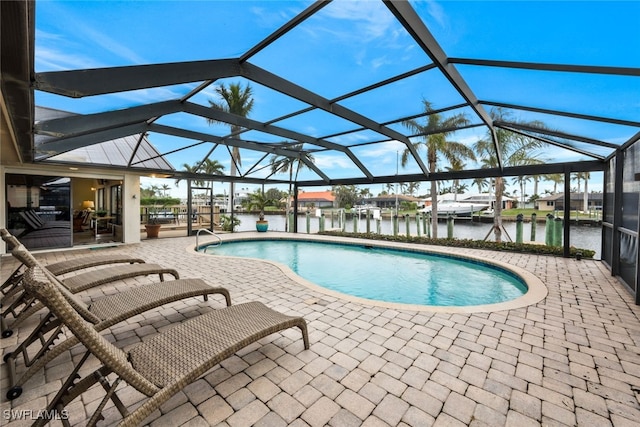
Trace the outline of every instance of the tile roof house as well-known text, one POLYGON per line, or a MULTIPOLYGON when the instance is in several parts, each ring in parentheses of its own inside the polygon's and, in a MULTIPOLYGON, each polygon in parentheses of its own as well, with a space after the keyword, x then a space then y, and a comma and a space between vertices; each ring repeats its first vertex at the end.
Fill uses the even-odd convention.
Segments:
POLYGON ((326 190, 328 191, 302 191, 298 193, 298 209, 307 208, 332 208, 336 198, 332 191, 326 190))
POLYGON ((332 191, 320 191, 316 192, 300 192, 298 195, 298 208, 330 208, 334 207, 335 197, 332 191))

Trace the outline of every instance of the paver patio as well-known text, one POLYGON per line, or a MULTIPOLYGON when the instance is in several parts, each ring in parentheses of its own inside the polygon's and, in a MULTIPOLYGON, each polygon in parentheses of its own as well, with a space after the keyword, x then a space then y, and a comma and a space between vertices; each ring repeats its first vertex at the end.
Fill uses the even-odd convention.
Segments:
MULTIPOLYGON (((242 350, 176 395, 148 420, 150 426, 349 426, 497 426, 502 425, 637 426, 640 418, 640 307, 600 261, 567 259, 543 256, 452 248, 450 252, 506 262, 535 274, 548 286, 548 297, 531 306, 489 313, 445 313, 387 308, 340 298, 306 287, 273 263, 244 259, 207 256, 188 250, 196 238, 183 237, 155 240, 102 250, 129 253, 180 271, 181 277, 198 277, 230 289, 233 303, 258 300, 283 313, 301 315, 308 321, 311 349, 305 351, 297 329, 275 334, 242 350)), ((29 380, 20 398, 6 403, 7 378, 6 366, 2 366, 2 426, 30 425, 31 420, 10 419, 21 410, 40 411, 54 395, 83 349, 75 348, 49 365, 43 374, 29 380)), ((112 328, 105 336, 125 349, 173 323, 225 306, 222 299, 213 297, 207 302, 193 298, 140 315, 112 328)), ((101 398, 103 390, 95 388, 67 408, 72 425, 84 423, 101 398)), ((97 297, 153 280, 142 277, 90 290, 84 296, 97 297)), ((37 256, 46 263, 90 253, 84 250, 47 253, 37 256)), ((3 354, 28 333, 35 317, 10 338, 1 340, 3 354)), ((145 397, 131 388, 121 386, 120 394, 126 405, 133 407, 145 397)), ((109 403, 102 425, 114 425, 121 418, 113 405, 109 403)), ((11 257, 2 257, 1 280, 5 279, 17 265, 11 257)))

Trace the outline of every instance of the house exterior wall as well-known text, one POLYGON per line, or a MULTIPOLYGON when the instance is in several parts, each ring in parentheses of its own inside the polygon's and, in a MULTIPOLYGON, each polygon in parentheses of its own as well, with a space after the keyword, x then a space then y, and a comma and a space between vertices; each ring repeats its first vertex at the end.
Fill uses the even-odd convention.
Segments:
POLYGON ((298 201, 298 208, 300 209, 304 208, 304 209, 313 207, 318 208, 331 208, 333 207, 333 203, 332 201, 320 200, 306 200, 302 201, 298 201))
MULTIPOLYGON (((541 211, 564 210, 564 197, 562 194, 557 196, 550 196, 539 199, 536 202, 536 207, 541 211)), ((602 195, 599 193, 590 193, 588 201, 588 210, 601 210, 603 205, 602 195)), ((584 207, 583 193, 578 194, 572 193, 571 195, 570 210, 575 210, 582 211, 584 207)))
POLYGON ((538 210, 541 211, 547 212, 556 210, 556 205, 555 201, 546 200, 548 201, 541 200, 539 200, 536 202, 538 210))
POLYGON ((123 178, 122 199, 123 219, 122 223, 123 229, 123 234, 122 238, 124 243, 140 243, 140 224, 139 220, 140 204, 140 177, 132 174, 125 174, 123 178))
MULTIPOLYGON (((14 166, 0 165, 0 202, 2 206, 0 210, 0 226, 5 227, 7 223, 7 199, 5 174, 16 174, 50 176, 64 176, 74 179, 100 179, 122 181, 123 188, 122 205, 122 217, 123 221, 122 238, 124 243, 140 243, 139 217, 140 203, 140 179, 139 175, 125 173, 96 171, 89 168, 74 171, 66 167, 39 164, 27 166, 14 166)), ((0 254, 8 253, 6 246, 3 241, 0 245, 0 254)), ((75 208, 76 203, 72 203, 71 209, 75 208)))

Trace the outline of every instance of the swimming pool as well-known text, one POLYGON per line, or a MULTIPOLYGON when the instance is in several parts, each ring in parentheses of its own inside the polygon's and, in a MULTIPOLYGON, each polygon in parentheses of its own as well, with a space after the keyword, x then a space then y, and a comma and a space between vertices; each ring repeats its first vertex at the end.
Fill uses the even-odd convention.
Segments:
POLYGON ((240 240, 202 249, 208 254, 264 259, 284 264, 301 277, 318 285, 341 293, 371 300, 407 304, 435 306, 473 306, 499 303, 519 298, 527 292, 527 285, 519 276, 505 269, 478 261, 444 255, 360 245, 330 243, 299 240, 240 240))

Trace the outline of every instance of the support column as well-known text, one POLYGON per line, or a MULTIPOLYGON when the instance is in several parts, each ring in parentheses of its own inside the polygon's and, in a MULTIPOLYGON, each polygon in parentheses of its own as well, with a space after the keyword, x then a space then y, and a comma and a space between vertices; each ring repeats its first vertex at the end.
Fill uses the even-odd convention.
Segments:
POLYGON ((298 233, 298 224, 297 226, 298 220, 297 222, 298 214, 298 188, 297 184, 294 185, 293 206, 293 228, 291 224, 289 224, 289 231, 293 230, 293 233, 298 233))
POLYGON ((622 201, 623 187, 624 154, 621 150, 617 150, 615 157, 614 197, 614 203, 612 227, 612 243, 611 272, 613 276, 618 276, 620 273, 620 236, 619 229, 622 224, 622 213, 623 205, 622 201))
MULTIPOLYGON (((192 182, 190 178, 187 181, 187 236, 193 236, 192 209, 192 193, 191 186, 192 182)), ((213 210, 213 205, 211 205, 211 206, 213 210)))
POLYGON ((564 185, 564 225, 565 223, 564 234, 563 257, 567 258, 570 257, 570 225, 571 191, 570 185, 571 183, 570 170, 567 168, 565 168, 564 185))
POLYGON ((140 225, 139 221, 140 203, 140 176, 131 174, 125 174, 123 178, 122 197, 122 215, 123 237, 124 243, 140 243, 140 225), (135 217, 135 221, 128 220, 135 217))

